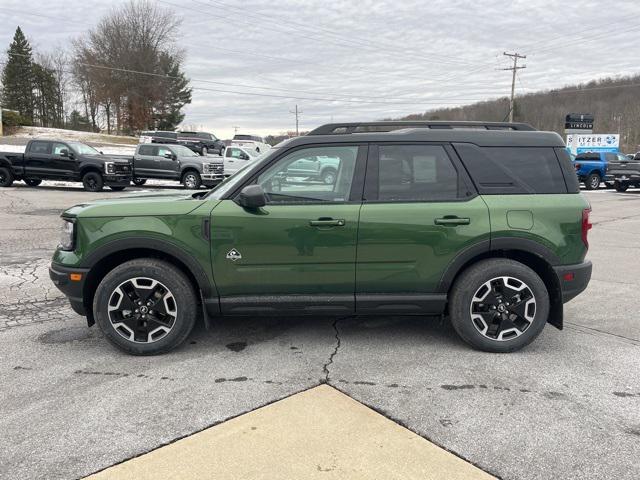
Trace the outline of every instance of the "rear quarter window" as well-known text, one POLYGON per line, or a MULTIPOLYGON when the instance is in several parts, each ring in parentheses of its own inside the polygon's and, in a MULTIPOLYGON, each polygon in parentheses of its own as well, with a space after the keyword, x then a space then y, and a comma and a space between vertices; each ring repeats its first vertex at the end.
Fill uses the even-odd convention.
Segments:
POLYGON ((30 143, 29 151, 30 153, 39 154, 50 154, 51 150, 52 142, 34 141, 30 143))
POLYGON ((456 149, 481 194, 552 194, 568 192, 565 175, 553 147, 481 147, 470 144, 455 144, 456 149))

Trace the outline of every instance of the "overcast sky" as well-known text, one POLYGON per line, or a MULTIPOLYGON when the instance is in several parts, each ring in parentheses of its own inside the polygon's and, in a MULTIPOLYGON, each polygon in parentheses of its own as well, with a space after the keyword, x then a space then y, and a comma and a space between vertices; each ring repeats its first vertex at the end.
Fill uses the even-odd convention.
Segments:
MULTIPOLYGON (((301 131, 332 121, 370 120, 421 112, 441 106, 453 106, 509 94, 511 73, 498 69, 511 66, 502 51, 526 53, 526 69, 519 71, 516 92, 520 93, 581 82, 604 76, 640 73, 638 54, 640 50, 640 0, 560 2, 556 0, 501 1, 407 0, 384 1, 268 0, 155 0, 160 7, 170 9, 183 20, 178 44, 186 50, 185 69, 194 87, 192 104, 187 107, 185 122, 228 139, 236 125, 241 133, 273 134, 296 128, 294 115, 288 112, 299 105, 301 131)), ((5 51, 19 23, 37 51, 69 47, 70 41, 97 23, 99 17, 123 1, 91 0, 48 0, 46 4, 41 0, 0 0, 0 48, 5 51)))

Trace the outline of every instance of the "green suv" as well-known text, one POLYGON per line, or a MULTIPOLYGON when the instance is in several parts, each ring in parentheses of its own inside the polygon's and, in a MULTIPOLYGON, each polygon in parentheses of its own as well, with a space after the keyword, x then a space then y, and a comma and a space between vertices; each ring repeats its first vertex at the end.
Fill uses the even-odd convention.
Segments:
POLYGON ((585 260, 590 207, 583 196, 562 139, 556 133, 540 132, 525 124, 465 122, 384 122, 324 125, 305 136, 287 140, 210 191, 191 194, 155 194, 90 202, 72 207, 62 214, 62 239, 51 264, 50 277, 68 297, 74 310, 99 326, 111 343, 132 354, 156 354, 172 350, 188 337, 198 317, 207 325, 218 315, 401 315, 448 316, 460 337, 476 348, 493 352, 512 352, 532 342, 548 322, 562 330, 564 304, 584 290, 591 276, 591 263, 585 260), (289 166, 320 158, 331 158, 337 172, 331 183, 315 176, 288 175, 289 166))

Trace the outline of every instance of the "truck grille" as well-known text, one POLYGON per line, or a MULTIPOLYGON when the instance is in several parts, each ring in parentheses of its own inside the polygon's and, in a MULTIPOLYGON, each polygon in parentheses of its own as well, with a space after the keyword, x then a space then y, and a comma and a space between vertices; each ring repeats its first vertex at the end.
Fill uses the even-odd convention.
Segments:
POLYGON ((204 165, 204 171, 205 173, 216 174, 223 174, 224 168, 223 164, 217 163, 210 163, 204 165))

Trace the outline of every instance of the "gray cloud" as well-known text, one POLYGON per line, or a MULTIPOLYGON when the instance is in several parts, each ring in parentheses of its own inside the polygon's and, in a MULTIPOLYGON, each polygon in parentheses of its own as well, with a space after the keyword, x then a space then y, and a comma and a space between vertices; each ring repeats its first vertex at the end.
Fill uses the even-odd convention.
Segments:
MULTIPOLYGON (((186 109, 186 122, 228 136, 236 124, 248 132, 275 133, 294 128, 294 117, 288 112, 297 103, 302 111, 301 128, 306 129, 329 121, 378 119, 507 95, 510 87, 510 72, 498 70, 509 65, 501 52, 517 50, 527 55, 527 69, 520 72, 516 90, 521 93, 586 81, 602 76, 636 73, 640 5, 636 0, 603 2, 589 1, 559 2, 550 0, 465 2, 437 0, 433 1, 306 1, 158 0, 159 5, 173 10, 184 19, 178 42, 186 51, 185 68, 194 85, 193 103, 186 109), (274 97, 227 93, 231 91, 270 95, 274 97)), ((0 10, 0 45, 5 46, 10 42, 15 24, 20 24, 39 51, 68 46, 71 39, 96 24, 100 16, 119 3, 96 0, 50 0, 44 10, 41 0, 3 0, 0 10)))

